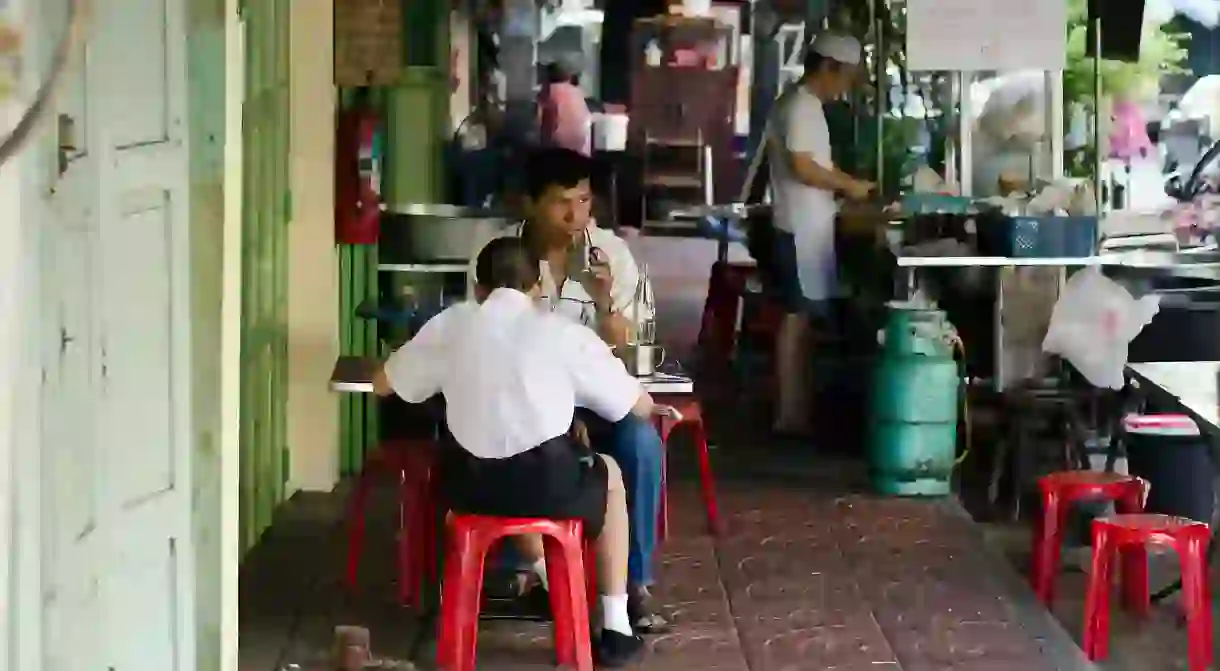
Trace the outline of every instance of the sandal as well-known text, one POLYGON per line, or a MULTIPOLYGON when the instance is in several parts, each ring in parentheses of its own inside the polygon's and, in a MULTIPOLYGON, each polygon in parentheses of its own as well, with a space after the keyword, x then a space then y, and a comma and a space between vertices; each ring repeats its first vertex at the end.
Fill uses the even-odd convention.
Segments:
POLYGON ((630 595, 628 599, 628 615, 634 632, 638 634, 653 635, 666 633, 671 629, 671 624, 667 619, 653 611, 649 604, 650 596, 646 589, 630 595))

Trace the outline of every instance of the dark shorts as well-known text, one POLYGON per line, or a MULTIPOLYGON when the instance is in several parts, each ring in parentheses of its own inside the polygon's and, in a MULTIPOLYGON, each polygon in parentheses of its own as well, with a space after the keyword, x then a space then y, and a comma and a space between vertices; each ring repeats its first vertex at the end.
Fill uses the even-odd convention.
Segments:
POLYGON ((768 292, 776 302, 780 304, 786 314, 799 314, 808 315, 815 319, 829 318, 831 311, 829 300, 816 301, 805 298, 801 285, 798 268, 795 240, 792 233, 779 230, 773 232, 773 245, 771 262, 768 270, 763 276, 768 292))
POLYGON ((599 535, 603 526, 607 500, 608 474, 605 463, 584 446, 565 435, 550 440, 530 450, 506 459, 479 459, 455 444, 449 444, 442 450, 441 469, 441 490, 450 508, 458 512, 508 517, 530 517, 556 519, 580 519, 583 523, 586 537, 593 538, 599 535))

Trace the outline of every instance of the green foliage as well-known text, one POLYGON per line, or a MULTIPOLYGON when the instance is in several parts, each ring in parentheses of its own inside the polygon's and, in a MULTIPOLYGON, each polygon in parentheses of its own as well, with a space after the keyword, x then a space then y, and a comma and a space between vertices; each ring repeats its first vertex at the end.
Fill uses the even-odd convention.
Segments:
MULTIPOLYGON (((1188 36, 1173 31, 1166 25, 1145 25, 1141 48, 1141 56, 1138 62, 1130 63, 1102 60, 1101 69, 1103 95, 1118 98, 1137 96, 1155 85, 1163 75, 1180 73, 1184 71, 1182 66, 1187 56, 1184 44, 1188 36)), ((1064 73, 1064 101, 1084 103, 1092 110, 1094 64, 1092 57, 1086 57, 1087 41, 1087 0, 1067 0, 1068 18, 1067 53, 1067 69, 1064 73)))
MULTIPOLYGON (((851 105, 843 101, 826 105, 825 110, 832 143, 832 154, 836 165, 850 174, 863 178, 874 178, 876 170, 876 127, 873 118, 867 115, 861 115, 857 130, 851 105)), ((901 179, 910 173, 915 154, 911 147, 915 144, 921 120, 913 118, 901 118, 885 116, 882 126, 882 141, 883 181, 880 191, 885 194, 898 194, 901 179)))

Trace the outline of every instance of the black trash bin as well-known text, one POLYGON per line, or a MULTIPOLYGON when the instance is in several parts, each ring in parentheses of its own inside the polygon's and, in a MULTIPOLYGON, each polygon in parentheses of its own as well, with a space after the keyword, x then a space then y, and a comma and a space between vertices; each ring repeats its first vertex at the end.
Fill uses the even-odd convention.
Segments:
POLYGON ((1129 472, 1148 481, 1151 486, 1146 505, 1146 511, 1183 517, 1210 524, 1215 510, 1216 478, 1207 437, 1200 434, 1196 424, 1186 415, 1130 415, 1123 420, 1129 472))

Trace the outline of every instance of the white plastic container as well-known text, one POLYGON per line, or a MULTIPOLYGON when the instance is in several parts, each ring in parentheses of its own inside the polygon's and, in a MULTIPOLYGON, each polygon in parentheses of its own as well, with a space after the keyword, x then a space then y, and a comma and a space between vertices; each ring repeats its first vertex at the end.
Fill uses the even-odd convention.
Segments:
POLYGON ((683 12, 686 16, 703 17, 710 15, 711 11, 711 0, 683 0, 683 12))
POLYGON ((594 115, 593 120, 593 144, 595 149, 605 151, 625 151, 627 144, 629 122, 630 118, 628 114, 618 113, 605 113, 594 115))
POLYGON ((655 39, 650 41, 645 50, 646 62, 649 67, 660 67, 663 57, 663 52, 655 39))

